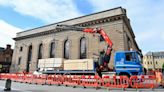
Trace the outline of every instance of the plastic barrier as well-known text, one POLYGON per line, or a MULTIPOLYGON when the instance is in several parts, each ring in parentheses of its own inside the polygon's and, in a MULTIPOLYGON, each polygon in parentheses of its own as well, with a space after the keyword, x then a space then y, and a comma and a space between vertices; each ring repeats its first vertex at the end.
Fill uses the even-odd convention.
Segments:
MULTIPOLYGON (((131 76, 130 79, 126 76, 103 76, 103 78, 101 78, 98 76, 88 76, 82 75, 84 76, 68 75, 48 75, 42 74, 38 75, 28 74, 21 73, 17 74, 1 73, 0 74, 0 79, 5 79, 3 80, 10 79, 13 81, 15 81, 27 83, 44 84, 55 85, 59 85, 64 84, 62 85, 77 87, 75 86, 92 87, 99 88, 97 87, 115 88, 128 88, 129 86, 133 88, 157 88, 160 84, 164 85, 164 81, 159 83, 156 76, 154 75, 147 75, 135 76, 131 76)), ((160 76, 161 78, 161 75, 160 76)))
POLYGON ((162 76, 162 72, 158 71, 155 72, 156 79, 158 84, 161 84, 162 82, 162 78, 163 80, 162 76))
POLYGON ((10 74, 10 78, 13 82, 14 81, 17 79, 17 74, 10 74))
POLYGON ((79 85, 79 83, 80 77, 79 77, 75 75, 64 75, 63 78, 63 85, 69 86, 67 85, 71 86, 75 86, 74 87, 78 85, 79 85))
POLYGON ((24 82, 27 83, 31 84, 33 82, 34 76, 33 74, 26 74, 25 77, 24 82))
POLYGON ((63 77, 60 75, 48 75, 46 82, 46 84, 51 85, 61 85, 63 82, 63 77))
POLYGON ((129 78, 126 76, 104 76, 102 79, 102 86, 109 88, 128 88, 129 86, 129 78))
POLYGON ((63 76, 61 75, 53 75, 52 78, 54 80, 50 81, 50 84, 55 85, 55 84, 59 85, 63 84, 63 76))
POLYGON ((2 79, 5 80, 10 79, 10 74, 8 73, 3 73, 2 75, 2 79))
POLYGON ((131 76, 130 81, 130 86, 133 88, 154 88, 158 87, 156 80, 156 76, 152 75, 147 76, 149 75, 142 75, 140 76, 131 76))
POLYGON ((100 77, 98 76, 81 76, 80 83, 79 81, 80 84, 78 85, 85 87, 93 87, 98 88, 100 85, 100 81, 99 83, 100 77))
POLYGON ((54 75, 48 75, 47 77, 46 84, 51 85, 52 85, 52 82, 54 78, 54 75))
POLYGON ((1 73, 0 76, 1 76, 0 79, 4 80, 5 78, 6 80, 6 74, 5 73, 1 73))
POLYGON ((23 83, 21 82, 24 82, 25 76, 23 73, 22 73, 18 74, 17 75, 17 79, 16 77, 15 81, 23 83))
POLYGON ((37 75, 33 77, 33 82, 31 83, 39 84, 43 85, 46 84, 47 75, 43 74, 39 74, 41 75, 37 75))

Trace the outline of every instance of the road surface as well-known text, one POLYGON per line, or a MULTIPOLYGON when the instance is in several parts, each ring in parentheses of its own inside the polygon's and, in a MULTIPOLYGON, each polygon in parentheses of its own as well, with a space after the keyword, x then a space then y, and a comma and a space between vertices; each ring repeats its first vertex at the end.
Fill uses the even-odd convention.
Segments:
MULTIPOLYGON (((96 90, 95 88, 91 88, 75 87, 77 88, 62 86, 51 85, 53 86, 45 85, 28 84, 24 83, 12 82, 11 89, 12 89, 11 92, 164 92, 164 88, 157 89, 151 90, 153 89, 137 89, 139 90, 129 88, 124 91, 125 90, 119 89, 111 89, 109 90, 105 88, 96 90)), ((0 80, 0 92, 4 92, 3 90, 5 87, 5 82, 4 80, 0 80)))

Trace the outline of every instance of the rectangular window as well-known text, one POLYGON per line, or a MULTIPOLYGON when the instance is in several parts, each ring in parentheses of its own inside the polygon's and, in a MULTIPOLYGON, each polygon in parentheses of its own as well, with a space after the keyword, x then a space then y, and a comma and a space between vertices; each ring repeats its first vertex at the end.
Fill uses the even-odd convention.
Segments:
POLYGON ((23 49, 23 47, 20 47, 20 51, 24 50, 23 49))
POLYGON ((135 54, 133 53, 126 53, 125 55, 126 61, 135 61, 136 59, 135 54))
POLYGON ((21 57, 19 57, 18 64, 19 66, 21 63, 21 57))

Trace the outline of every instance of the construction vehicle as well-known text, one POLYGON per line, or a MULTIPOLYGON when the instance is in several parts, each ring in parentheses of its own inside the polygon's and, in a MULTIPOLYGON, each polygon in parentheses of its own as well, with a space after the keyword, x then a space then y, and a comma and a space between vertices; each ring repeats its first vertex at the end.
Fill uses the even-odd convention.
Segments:
MULTIPOLYGON (((95 64, 94 67, 92 74, 93 73, 98 72, 101 77, 101 75, 102 71, 105 75, 106 72, 107 74, 111 72, 108 66, 109 60, 110 62, 112 48, 113 44, 109 37, 105 32, 103 29, 99 28, 88 28, 76 26, 68 25, 58 25, 57 24, 56 29, 60 31, 62 30, 69 31, 79 31, 87 33, 96 34, 94 33, 100 34, 101 39, 103 39, 107 44, 106 52, 105 50, 104 50, 100 52, 99 59, 101 63, 102 64, 98 64, 94 63, 95 64)), ((116 73, 118 75, 125 75, 129 77, 132 75, 138 75, 143 74, 143 68, 141 62, 141 54, 137 51, 123 51, 119 52, 116 52, 114 58, 114 70, 112 72, 116 73)), ((47 71, 43 73, 50 73, 48 74, 57 73, 73 73, 77 74, 76 73, 75 71, 69 71, 62 70, 58 71, 47 71)), ((79 71, 78 69, 77 73, 87 73, 89 74, 88 71, 79 71)))

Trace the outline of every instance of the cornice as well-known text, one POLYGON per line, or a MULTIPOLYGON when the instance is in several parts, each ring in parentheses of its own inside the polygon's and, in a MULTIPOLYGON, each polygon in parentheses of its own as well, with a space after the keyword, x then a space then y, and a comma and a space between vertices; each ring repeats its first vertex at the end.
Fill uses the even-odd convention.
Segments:
MULTIPOLYGON (((120 14, 122 15, 118 15, 109 17, 96 20, 84 22, 79 24, 75 24, 76 26, 80 26, 85 27, 91 26, 99 24, 106 23, 119 20, 121 19, 125 19, 123 18, 127 15, 123 14, 120 14)), ((46 30, 43 32, 37 33, 24 36, 14 38, 12 38, 16 41, 29 38, 41 36, 50 34, 55 33, 62 31, 64 30, 56 30, 55 28, 50 30, 46 30)))

